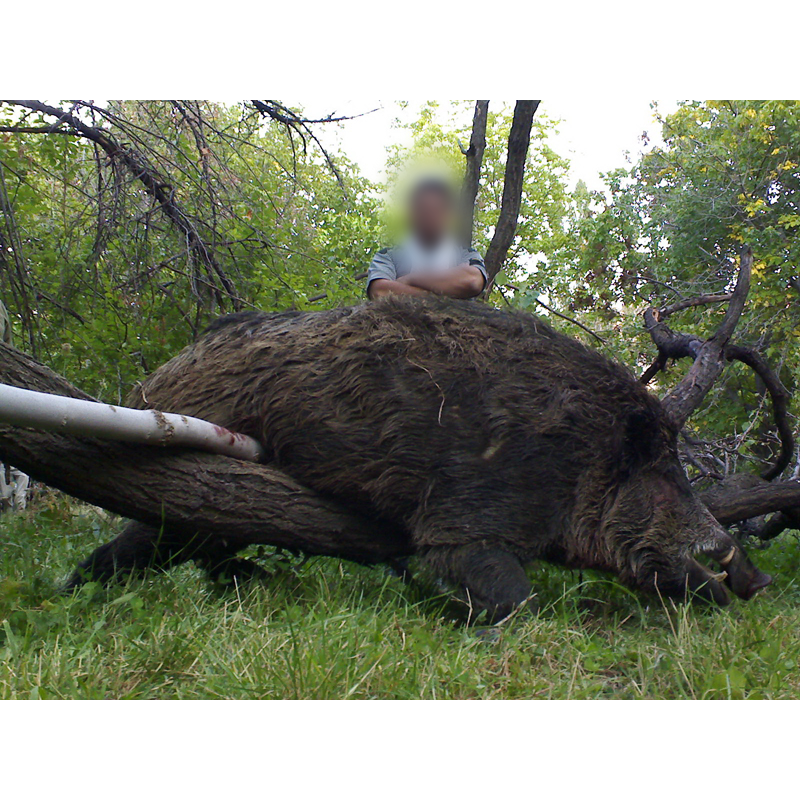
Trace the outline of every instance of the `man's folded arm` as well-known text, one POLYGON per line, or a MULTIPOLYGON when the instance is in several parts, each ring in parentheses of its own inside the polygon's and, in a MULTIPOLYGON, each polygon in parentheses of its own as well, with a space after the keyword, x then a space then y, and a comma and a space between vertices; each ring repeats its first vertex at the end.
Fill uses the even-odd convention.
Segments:
POLYGON ((398 278, 392 250, 385 248, 375 254, 369 269, 367 279, 367 295, 371 300, 390 294, 398 294, 420 296, 434 294, 463 299, 474 297, 481 293, 488 282, 486 270, 482 258, 475 250, 462 250, 462 263, 457 267, 444 273, 416 272, 398 278))
POLYGON ((408 285, 398 280, 396 266, 394 262, 392 249, 384 248, 375 254, 369 268, 367 278, 367 296, 372 300, 390 294, 401 294, 419 296, 429 294, 425 290, 408 285))
POLYGON ((484 289, 486 282, 486 275, 476 264, 464 263, 454 269, 443 273, 411 273, 399 279, 398 283, 405 284, 409 287, 424 290, 432 293, 461 299, 465 299, 477 296, 484 289))
POLYGON ((375 299, 390 294, 398 294, 420 296, 428 295, 430 292, 404 282, 404 279, 394 280, 384 278, 375 278, 370 281, 367 291, 369 299, 375 299))

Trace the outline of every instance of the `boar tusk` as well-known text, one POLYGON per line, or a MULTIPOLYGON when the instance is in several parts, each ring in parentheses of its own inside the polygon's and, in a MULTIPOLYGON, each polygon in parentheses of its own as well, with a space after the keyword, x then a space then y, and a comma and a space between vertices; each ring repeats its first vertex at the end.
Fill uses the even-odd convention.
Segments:
POLYGON ((729 551, 723 558, 719 559, 718 563, 722 566, 727 566, 731 562, 734 557, 736 553, 736 547, 731 547, 729 551))

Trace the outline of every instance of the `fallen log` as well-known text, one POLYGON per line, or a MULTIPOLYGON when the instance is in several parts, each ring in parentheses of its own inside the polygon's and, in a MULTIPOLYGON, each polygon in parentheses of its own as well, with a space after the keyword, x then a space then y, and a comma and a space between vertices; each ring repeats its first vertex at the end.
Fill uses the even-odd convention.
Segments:
MULTIPOLYGON (((369 519, 320 496, 271 466, 211 454, 106 441, 0 425, 0 460, 11 463, 38 480, 82 500, 147 524, 202 536, 231 536, 243 543, 269 544, 317 555, 335 556, 365 563, 377 563, 408 555, 413 551, 409 537, 393 525, 369 519)), ((89 396, 52 371, 15 349, 0 343, 0 381, 18 387, 89 400, 89 396)))
MULTIPOLYGON (((413 554, 415 548, 407 534, 387 521, 371 519, 315 493, 282 472, 267 465, 242 461, 224 456, 116 442, 0 425, 0 460, 11 463, 41 481, 89 503, 152 526, 206 536, 233 537, 244 543, 269 544, 314 554, 340 557, 363 563, 381 563, 413 554)), ((714 516, 725 525, 770 513, 800 508, 800 480, 770 484, 752 475, 753 481, 730 483, 700 496, 714 516)), ((52 371, 12 348, 0 343, 0 381, 23 388, 89 400, 93 399, 52 371)))

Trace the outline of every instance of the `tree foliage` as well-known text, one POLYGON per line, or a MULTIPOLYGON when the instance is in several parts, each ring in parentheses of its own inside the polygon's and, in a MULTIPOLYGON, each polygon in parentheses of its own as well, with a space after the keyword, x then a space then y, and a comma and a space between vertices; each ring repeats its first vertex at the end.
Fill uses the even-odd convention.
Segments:
MULTIPOLYGON (((359 301, 363 296, 362 274, 372 253, 393 236, 393 221, 383 208, 409 165, 434 158, 460 179, 471 130, 472 102, 427 103, 416 109, 401 103, 405 142, 387 148, 386 181, 375 185, 341 152, 324 150, 315 131, 322 125, 348 124, 331 117, 309 121, 301 110, 273 101, 249 101, 234 105, 184 101, 23 103, 0 104, 1 295, 11 310, 18 343, 96 396, 119 402, 134 383, 190 341, 216 313, 237 309, 315 308, 359 301)), ((642 372, 657 355, 641 314, 700 295, 727 295, 733 288, 742 244, 754 250, 752 285, 735 340, 760 352, 789 390, 796 388, 800 362, 800 102, 686 102, 661 122, 663 144, 650 148, 629 168, 606 173, 604 191, 589 191, 583 182, 572 185, 568 161, 551 146, 558 122, 548 117, 546 102, 533 120, 516 235, 489 302, 562 317, 554 322, 642 372)), ((692 476, 706 482, 742 468, 756 472, 775 459, 779 447, 764 382, 746 365, 729 365, 687 427, 686 458, 692 476)), ((486 143, 475 210, 474 245, 485 253, 498 223, 513 106, 490 102, 486 123, 486 143)), ((670 316, 670 325, 684 334, 707 337, 716 329, 726 304, 688 305, 670 316)), ((681 361, 656 374, 652 388, 663 395, 683 377, 689 365, 681 361)))
MULTIPOLYGON (((754 253, 753 277, 747 304, 736 334, 738 340, 756 348, 774 366, 787 389, 795 389, 800 368, 800 284, 798 277, 798 182, 800 178, 800 104, 793 102, 694 102, 682 104, 675 113, 661 120, 664 145, 650 149, 629 171, 619 170, 606 176, 607 193, 593 196, 578 186, 571 199, 570 227, 549 277, 555 295, 566 309, 591 325, 615 331, 614 347, 626 362, 644 368, 653 357, 652 341, 642 327, 640 313, 647 305, 662 306, 699 295, 723 295, 733 289, 741 247, 747 243, 754 253)), ((700 439, 714 439, 714 445, 702 453, 706 471, 724 474, 744 465, 757 467, 772 458, 778 443, 773 431, 764 384, 748 368, 729 368, 691 423, 700 439)), ((709 335, 725 310, 721 304, 687 307, 670 322, 687 334, 709 335)), ((684 374, 683 365, 658 377, 658 388, 664 392, 684 374)))
POLYGON ((265 118, 253 107, 175 101, 110 103, 104 108, 80 102, 71 114, 118 145, 121 154, 113 156, 57 118, 11 105, 0 106, 0 132, 4 217, 0 292, 15 313, 17 332, 30 350, 101 397, 120 399, 132 383, 183 347, 213 316, 225 311, 251 307, 273 310, 307 306, 309 298, 326 290, 329 303, 353 301, 360 289, 352 276, 366 261, 376 237, 376 195, 373 186, 341 155, 334 174, 321 150, 281 122, 265 118), (141 173, 151 173, 201 244, 194 244, 143 183, 141 173), (126 154, 134 161, 134 168, 122 160, 126 154))

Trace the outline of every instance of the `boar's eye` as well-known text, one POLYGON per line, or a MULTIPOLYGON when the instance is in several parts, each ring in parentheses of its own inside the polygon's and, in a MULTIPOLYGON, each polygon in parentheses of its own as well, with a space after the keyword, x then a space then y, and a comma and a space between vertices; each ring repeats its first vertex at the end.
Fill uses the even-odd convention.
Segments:
POLYGON ((653 501, 656 507, 669 508, 675 508, 680 499, 680 493, 678 487, 671 482, 667 481, 658 481, 656 485, 653 497, 653 501))

